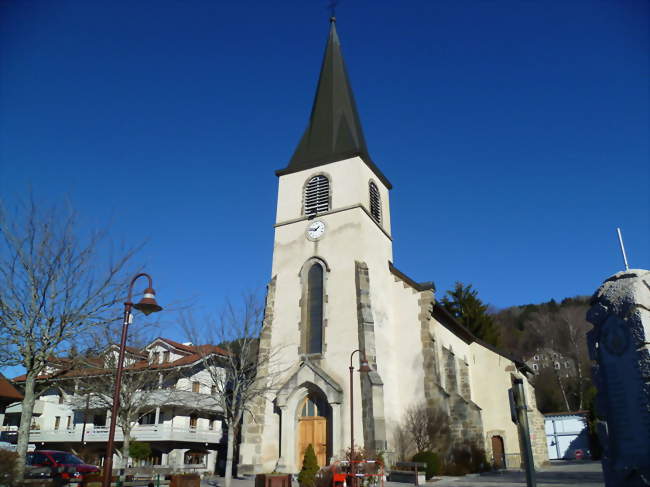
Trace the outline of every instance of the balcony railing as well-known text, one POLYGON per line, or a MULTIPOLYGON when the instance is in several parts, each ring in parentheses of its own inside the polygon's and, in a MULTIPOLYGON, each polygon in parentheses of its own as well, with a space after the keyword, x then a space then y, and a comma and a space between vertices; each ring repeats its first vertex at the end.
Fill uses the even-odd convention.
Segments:
MULTIPOLYGON (((218 443, 222 437, 221 430, 205 430, 188 427, 164 425, 135 425, 131 432, 131 439, 138 441, 176 441, 210 443, 218 443)), ((74 429, 30 430, 29 442, 80 442, 82 435, 82 426, 74 429)), ((84 440, 88 442, 106 442, 108 439, 109 427, 87 425, 84 440)), ((115 434, 115 441, 123 441, 123 436, 121 429, 117 428, 115 434)), ((4 427, 8 430, 14 427, 4 427)))

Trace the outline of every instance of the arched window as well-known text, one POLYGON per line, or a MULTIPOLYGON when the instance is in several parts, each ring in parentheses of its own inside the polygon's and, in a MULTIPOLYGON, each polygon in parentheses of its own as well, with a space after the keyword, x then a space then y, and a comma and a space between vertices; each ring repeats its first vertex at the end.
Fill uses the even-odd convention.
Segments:
POLYGON ((324 212, 329 210, 329 181, 327 177, 323 175, 318 175, 311 178, 305 187, 303 206, 305 215, 314 215, 318 213, 324 212))
POLYGON ((377 223, 381 223, 381 203, 379 191, 375 183, 371 181, 369 185, 370 212, 372 217, 377 223))
POLYGON ((316 417, 320 416, 319 412, 319 408, 314 400, 308 396, 305 400, 301 409, 300 417, 316 417))
POLYGON ((307 277, 307 312, 306 335, 306 353, 322 353, 322 347, 323 304, 323 267, 318 263, 314 263, 309 269, 307 277))

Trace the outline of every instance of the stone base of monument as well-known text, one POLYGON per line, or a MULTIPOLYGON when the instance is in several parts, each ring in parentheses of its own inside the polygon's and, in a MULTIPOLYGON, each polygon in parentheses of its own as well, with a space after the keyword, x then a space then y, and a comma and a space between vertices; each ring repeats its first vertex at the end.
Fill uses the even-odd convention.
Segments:
POLYGON ((595 363, 592 373, 597 390, 596 407, 599 415, 598 432, 603 447, 602 466, 607 487, 647 487, 650 482, 650 271, 635 269, 617 273, 606 280, 595 293, 586 318, 595 326, 587 335, 590 357, 595 363))

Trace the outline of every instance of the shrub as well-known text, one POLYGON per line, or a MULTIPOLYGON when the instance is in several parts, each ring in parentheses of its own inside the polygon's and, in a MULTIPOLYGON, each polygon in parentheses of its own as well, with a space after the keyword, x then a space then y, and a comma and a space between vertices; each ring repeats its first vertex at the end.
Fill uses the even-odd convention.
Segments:
POLYGON ((437 454, 433 452, 429 451, 423 451, 425 452, 420 452, 413 456, 412 461, 426 463, 426 478, 428 479, 432 477, 440 472, 440 461, 437 454))
POLYGON ((143 460, 149 458, 152 454, 150 446, 148 443, 134 441, 129 444, 129 456, 136 460, 143 460))
POLYGON ((16 480, 14 472, 18 456, 16 452, 0 449, 0 486, 12 486, 21 485, 16 480))
POLYGON ((313 487, 315 482, 315 476, 319 469, 316 456, 312 444, 309 444, 304 455, 302 468, 298 476, 298 481, 301 487, 313 487))
POLYGON ((450 475, 464 475, 477 472, 485 471, 489 469, 489 464, 486 459, 485 452, 482 448, 473 442, 467 441, 455 444, 451 449, 444 467, 445 474, 450 475))

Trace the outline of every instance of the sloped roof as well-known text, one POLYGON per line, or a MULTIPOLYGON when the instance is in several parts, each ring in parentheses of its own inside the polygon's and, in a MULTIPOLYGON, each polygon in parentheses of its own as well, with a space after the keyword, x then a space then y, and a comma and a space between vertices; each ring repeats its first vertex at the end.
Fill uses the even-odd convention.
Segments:
POLYGON ((18 401, 23 399, 23 395, 0 373, 0 403, 7 403, 7 401, 12 402, 18 401))
MULTIPOLYGON (((228 355, 231 353, 218 346, 209 344, 189 346, 181 344, 165 338, 158 338, 161 340, 188 353, 178 359, 173 361, 154 364, 150 363, 146 360, 140 360, 135 362, 129 366, 124 368, 125 371, 134 371, 148 369, 166 369, 198 363, 204 357, 211 354, 224 355, 228 355)), ((37 377, 38 380, 42 380, 56 378, 64 379, 68 378, 83 377, 110 373, 110 370, 102 367, 103 361, 99 358, 93 357, 85 359, 83 366, 77 366, 68 370, 58 371, 52 374, 45 374, 37 377)), ((13 379, 14 382, 22 382, 27 378, 24 374, 13 379)), ((135 349, 138 354, 143 355, 143 351, 135 349)))
POLYGON ((308 125, 287 167, 275 172, 279 176, 358 156, 362 159, 382 182, 390 189, 392 185, 370 158, 353 94, 342 54, 334 19, 331 18, 329 35, 313 105, 308 125))

